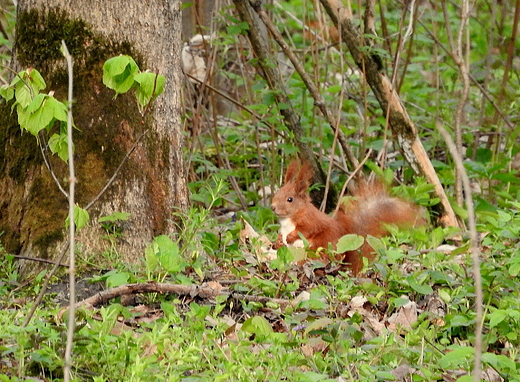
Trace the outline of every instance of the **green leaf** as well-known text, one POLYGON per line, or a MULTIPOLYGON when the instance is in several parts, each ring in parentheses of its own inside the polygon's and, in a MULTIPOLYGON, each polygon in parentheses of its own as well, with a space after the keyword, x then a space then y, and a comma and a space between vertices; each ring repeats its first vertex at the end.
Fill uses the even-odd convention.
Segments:
POLYGON ((0 87, 0 96, 2 96, 6 101, 10 101, 14 96, 14 90, 11 86, 7 85, 4 85, 0 87))
POLYGON ((53 111, 53 118, 59 121, 64 122, 68 122, 68 109, 66 105, 62 102, 58 101, 56 98, 52 97, 48 97, 47 101, 46 102, 46 107, 47 107, 53 111))
MULTIPOLYGON (((74 207, 74 221, 76 230, 83 228, 88 223, 89 219, 89 215, 87 211, 76 205, 74 207)), ((70 217, 69 215, 66 219, 66 227, 69 227, 70 221, 70 217)))
POLYGON ((298 377, 298 382, 316 382, 327 381, 328 379, 328 375, 326 374, 321 374, 311 371, 306 371, 298 377))
POLYGON ((492 328, 496 326, 506 319, 508 313, 504 310, 498 309, 488 314, 489 322, 489 327, 492 328))
POLYGON ((139 69, 136 63, 130 56, 122 55, 123 56, 114 57, 106 61, 103 67, 103 82, 107 87, 116 91, 116 95, 127 92, 134 84, 134 76, 138 73, 139 69))
POLYGON ((157 96, 163 93, 164 89, 164 84, 165 80, 164 76, 155 74, 155 73, 146 72, 144 73, 140 73, 135 76, 133 80, 137 83, 136 90, 136 96, 140 106, 144 108, 149 102, 154 100, 157 96))
POLYGON ((46 88, 46 84, 45 81, 41 75, 38 70, 29 68, 25 72, 26 74, 25 79, 27 79, 35 94, 42 90, 46 88))
POLYGON ((339 239, 336 247, 336 251, 339 253, 356 250, 362 246, 365 240, 363 237, 355 234, 349 234, 344 236, 339 239))
POLYGON ((130 274, 126 272, 120 272, 111 275, 106 279, 106 283, 108 288, 111 288, 127 284, 130 278, 130 274))
POLYGON ((487 363, 495 369, 500 372, 500 371, 504 372, 508 374, 517 374, 517 369, 516 365, 514 361, 508 357, 504 355, 499 355, 492 353, 486 353, 488 352, 482 354, 482 361, 487 363))
POLYGON ((285 247, 280 247, 277 251, 277 258, 272 261, 271 261, 269 265, 271 269, 276 269, 282 271, 284 271, 291 266, 294 256, 288 248, 284 246, 285 247))
POLYGON ((177 243, 173 242, 169 237, 165 235, 161 235, 154 239, 154 243, 156 246, 157 252, 156 252, 159 257, 159 261, 166 271, 173 273, 178 273, 182 271, 186 268, 187 264, 185 260, 181 257, 177 243))
POLYGON ((439 365, 444 369, 451 369, 455 368, 458 369, 462 367, 470 362, 474 354, 474 348, 470 347, 462 346, 453 346, 453 348, 444 355, 439 361, 439 365))
POLYGON ((42 105, 45 100, 48 96, 44 94, 38 94, 31 102, 27 107, 25 110, 26 112, 31 114, 37 111, 42 105))
POLYGON ((395 376, 391 373, 387 371, 377 371, 376 374, 376 376, 378 380, 393 381, 397 380, 396 376, 395 376))
POLYGON ((48 144, 50 149, 53 154, 57 154, 64 162, 67 162, 69 158, 68 147, 68 138, 66 134, 53 134, 49 140, 48 144))
POLYGON ((258 334, 263 336, 267 336, 273 333, 273 329, 269 323, 264 317, 260 316, 253 316, 246 320, 243 324, 241 330, 248 333, 254 334, 258 334))
POLYGON ((159 264, 159 260, 154 250, 154 246, 155 245, 151 244, 147 246, 145 250, 145 254, 147 274, 154 272, 159 264))
POLYGON ((407 277, 407 281, 410 287, 415 291, 421 294, 426 295, 433 294, 433 289, 428 285, 423 285, 419 284, 413 276, 409 276, 411 277, 407 277))
POLYGON ((26 86, 24 82, 20 82, 16 85, 15 92, 15 98, 18 105, 23 109, 27 108, 27 107, 32 101, 31 90, 26 86))
POLYGON ((54 110, 53 106, 48 104, 47 101, 49 97, 40 93, 28 106, 25 113, 28 113, 27 118, 25 121, 25 125, 21 126, 31 133, 36 136, 38 132, 51 126, 54 120, 54 110))
POLYGON ((100 217, 98 220, 99 223, 105 222, 109 222, 126 221, 128 220, 131 214, 130 213, 122 212, 115 212, 110 215, 104 216, 105 217, 100 217))

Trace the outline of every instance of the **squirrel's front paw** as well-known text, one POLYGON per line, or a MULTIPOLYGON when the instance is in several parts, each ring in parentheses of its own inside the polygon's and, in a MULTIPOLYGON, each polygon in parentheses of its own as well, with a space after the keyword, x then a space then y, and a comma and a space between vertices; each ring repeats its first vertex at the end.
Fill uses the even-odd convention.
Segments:
POLYGON ((273 249, 277 250, 278 249, 286 245, 285 244, 283 241, 283 238, 281 234, 279 234, 277 240, 273 245, 273 249))

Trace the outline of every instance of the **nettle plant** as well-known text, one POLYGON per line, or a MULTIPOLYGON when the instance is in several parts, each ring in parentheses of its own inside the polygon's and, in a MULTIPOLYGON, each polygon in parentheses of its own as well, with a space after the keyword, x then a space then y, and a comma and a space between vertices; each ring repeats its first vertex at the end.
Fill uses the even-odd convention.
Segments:
MULTIPOLYGON (((7 101, 15 100, 11 109, 16 112, 21 130, 33 134, 41 145, 39 135, 45 133, 50 134, 55 125, 59 126, 58 131, 52 134, 48 139, 48 146, 52 153, 58 155, 63 161, 68 162, 67 117, 68 108, 65 103, 55 98, 53 90, 47 93, 42 92, 48 86, 39 71, 33 68, 29 68, 18 73, 9 85, 0 86, 0 95, 7 101)), ((141 72, 133 58, 127 55, 121 55, 107 60, 103 67, 103 84, 116 92, 115 97, 134 89, 136 98, 142 114, 147 112, 146 107, 163 92, 165 79, 162 75, 150 72, 141 72)), ((74 214, 74 221, 78 229, 86 225, 89 219, 88 211, 75 205, 74 214)))

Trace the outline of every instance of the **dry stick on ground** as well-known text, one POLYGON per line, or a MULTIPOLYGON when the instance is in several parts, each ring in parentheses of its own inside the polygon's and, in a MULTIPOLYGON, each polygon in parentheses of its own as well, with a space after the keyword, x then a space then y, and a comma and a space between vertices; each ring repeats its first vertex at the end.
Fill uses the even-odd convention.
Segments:
MULTIPOLYGON (((147 283, 138 283, 119 286, 101 292, 77 303, 76 308, 82 307, 91 308, 106 303, 111 299, 125 295, 131 295, 145 293, 150 293, 173 294, 205 298, 214 298, 218 296, 226 296, 240 300, 265 303, 270 302, 280 305, 282 308, 291 304, 291 300, 282 299, 278 299, 261 296, 246 295, 213 288, 208 286, 184 285, 164 283, 149 282, 147 283)), ((68 307, 60 312, 61 317, 68 307)))
POLYGON ((388 118, 390 126, 396 137, 404 156, 416 173, 424 175, 430 184, 434 185, 435 192, 441 202, 438 207, 440 215, 440 223, 444 226, 458 226, 455 215, 433 166, 418 136, 416 128, 409 116, 393 86, 387 76, 382 72, 378 64, 378 60, 373 58, 364 48, 359 31, 350 14, 338 0, 320 0, 331 19, 341 32, 342 40, 347 46, 358 68, 363 72, 370 87, 384 112, 388 111, 388 118))
POLYGON ((269 61, 271 57, 268 50, 268 44, 261 32, 263 25, 258 16, 251 6, 248 0, 233 0, 241 20, 249 25, 248 34, 251 45, 258 60, 259 65, 264 77, 268 84, 269 88, 273 90, 274 96, 278 105, 285 105, 280 110, 280 114, 284 117, 283 120, 288 129, 293 132, 296 144, 304 161, 308 161, 312 165, 314 172, 314 181, 323 184, 325 183, 325 176, 322 169, 314 155, 312 150, 307 144, 303 143, 304 139, 304 135, 299 116, 294 109, 283 84, 284 82, 278 68, 269 61))
POLYGON ((471 186, 467 173, 464 167, 462 158, 451 138, 449 134, 439 121, 437 128, 443 137, 451 154, 459 172, 460 172, 465 193, 466 206, 468 213, 468 225, 470 232, 470 242, 473 265, 473 275, 475 282, 475 298, 476 314, 475 337, 475 355, 473 375, 475 382, 480 381, 481 371, 482 342, 483 312, 483 297, 482 282, 480 270, 480 253, 479 242, 476 229, 476 225, 471 186))

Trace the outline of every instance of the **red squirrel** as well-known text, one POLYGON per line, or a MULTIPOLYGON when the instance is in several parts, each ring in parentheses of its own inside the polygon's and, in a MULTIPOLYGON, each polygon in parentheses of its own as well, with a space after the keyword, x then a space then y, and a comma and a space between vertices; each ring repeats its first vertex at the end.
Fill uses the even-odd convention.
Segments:
MULTIPOLYGON (((332 217, 320 211, 311 203, 311 199, 307 191, 313 175, 313 170, 309 163, 302 163, 294 159, 289 165, 286 174, 284 186, 274 195, 271 208, 279 218, 281 225, 277 241, 274 246, 275 250, 283 245, 303 246, 299 233, 305 237, 311 250, 316 250, 321 247, 327 249, 330 243, 334 250, 339 239, 346 234, 357 234, 364 237, 368 235, 380 237, 388 234, 386 224, 394 224, 400 227, 419 225, 424 223, 418 206, 387 194, 385 187, 379 182, 361 182, 353 192, 353 199, 341 203, 336 214, 332 217)), ((363 256, 372 261, 376 255, 371 247, 366 241, 358 251, 350 251, 338 256, 337 260, 345 262, 355 276, 363 269, 363 256)), ((327 253, 321 252, 322 259, 327 263, 329 259, 327 253)))

